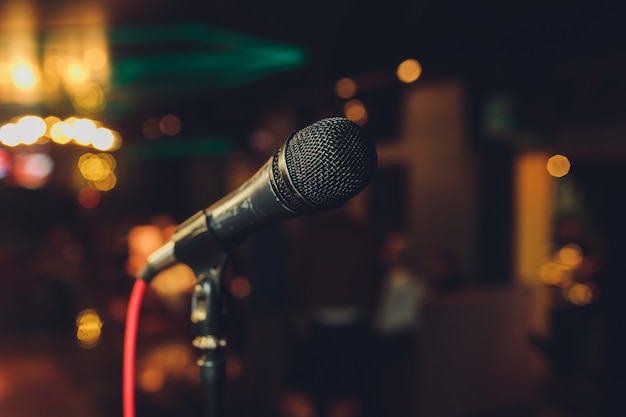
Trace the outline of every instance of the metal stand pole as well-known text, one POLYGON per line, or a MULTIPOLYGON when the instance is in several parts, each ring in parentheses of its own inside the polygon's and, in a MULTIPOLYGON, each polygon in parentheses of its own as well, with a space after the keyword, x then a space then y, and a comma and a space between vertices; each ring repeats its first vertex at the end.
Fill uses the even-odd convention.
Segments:
POLYGON ((226 304, 223 299, 223 277, 228 259, 228 254, 222 254, 212 266, 195 271, 197 282, 192 293, 191 312, 191 320, 193 324, 195 337, 192 342, 193 346, 199 349, 201 353, 198 363, 200 374, 200 380, 204 387, 205 403, 204 417, 223 417, 224 412, 225 372, 225 360, 224 349, 226 345, 224 319, 226 315, 226 304))

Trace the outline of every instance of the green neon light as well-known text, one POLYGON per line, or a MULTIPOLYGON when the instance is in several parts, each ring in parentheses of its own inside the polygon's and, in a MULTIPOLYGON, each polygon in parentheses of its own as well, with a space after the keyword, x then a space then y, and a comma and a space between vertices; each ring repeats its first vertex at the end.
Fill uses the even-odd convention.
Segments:
POLYGON ((227 138, 221 137, 210 137, 208 138, 196 138, 178 139, 160 141, 148 142, 141 145, 128 145, 127 150, 134 159, 142 160, 153 159, 171 158, 193 156, 219 156, 226 155, 232 151, 232 141, 227 138))

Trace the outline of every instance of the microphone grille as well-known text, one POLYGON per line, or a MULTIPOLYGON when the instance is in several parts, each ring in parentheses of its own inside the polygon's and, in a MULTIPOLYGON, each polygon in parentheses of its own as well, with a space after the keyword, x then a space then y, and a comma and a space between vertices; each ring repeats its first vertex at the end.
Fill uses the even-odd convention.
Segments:
MULTIPOLYGON (((360 192, 369 184, 376 170, 377 156, 374 144, 364 135, 360 126, 345 118, 335 117, 320 120, 294 133, 285 144, 285 161, 288 174, 294 187, 310 206, 317 210, 324 210, 338 207, 360 192)), ((296 210, 302 212, 301 204, 297 204, 296 210)))

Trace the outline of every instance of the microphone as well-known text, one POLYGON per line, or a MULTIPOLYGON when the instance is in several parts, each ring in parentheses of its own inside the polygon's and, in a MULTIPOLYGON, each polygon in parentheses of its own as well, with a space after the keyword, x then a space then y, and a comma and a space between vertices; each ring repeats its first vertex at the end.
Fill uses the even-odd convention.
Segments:
POLYGON ((149 256, 147 265, 138 277, 148 282, 159 272, 177 263, 185 263, 192 268, 205 266, 208 260, 231 249, 242 241, 249 233, 272 222, 321 211, 336 209, 363 190, 371 181, 376 170, 377 158, 375 146, 363 133, 359 125, 341 116, 323 119, 292 133, 270 159, 245 183, 204 210, 200 211, 179 225, 169 241, 149 256))

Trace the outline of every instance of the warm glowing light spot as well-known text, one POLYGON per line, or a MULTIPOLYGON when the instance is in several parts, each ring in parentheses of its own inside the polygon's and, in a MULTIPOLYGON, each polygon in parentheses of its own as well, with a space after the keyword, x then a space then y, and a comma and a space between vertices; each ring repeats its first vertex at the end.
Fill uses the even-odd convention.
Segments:
POLYGON ((78 159, 78 167, 81 174, 86 180, 93 181, 101 181, 107 178, 112 172, 112 170, 108 160, 92 153, 85 153, 78 159))
POLYGON ((138 378, 138 384, 141 389, 145 392, 157 392, 163 388, 165 384, 166 376, 164 371, 160 369, 156 368, 149 368, 140 372, 138 378))
POLYGON ((165 240, 162 231, 158 226, 152 225, 141 225, 131 228, 128 234, 128 256, 126 266, 126 270, 129 275, 134 276, 145 266, 149 255, 163 244, 165 240))
POLYGON ((36 142, 39 138, 45 134, 46 129, 46 125, 43 119, 37 116, 32 116, 22 116, 17 123, 17 127, 20 138, 22 143, 27 144, 32 144, 36 142))
POLYGON ((72 129, 72 135, 75 141, 79 144, 85 146, 91 145, 96 134, 96 125, 94 121, 87 119, 80 119, 75 121, 72 129))
POLYGON ((117 182, 117 178, 115 174, 111 172, 105 179, 92 181, 91 180, 90 184, 93 188, 99 191, 110 191, 116 186, 117 182))
POLYGON ((181 300, 177 299, 182 295, 185 295, 190 293, 196 283, 196 278, 192 269, 188 266, 182 263, 174 265, 163 271, 153 278, 150 284, 157 294, 158 294, 163 298, 168 298, 168 302, 173 303, 177 303, 181 300))
POLYGON ((230 287, 231 293, 235 298, 242 299, 248 297, 251 291, 251 285, 249 280, 243 277, 238 277, 232 280, 230 287))
POLYGON ((566 268, 559 264, 553 262, 549 262, 541 266, 539 272, 539 276, 541 280, 547 284, 551 285, 560 286, 566 285, 572 278, 572 274, 570 270, 566 268))
POLYGON ((92 142, 94 148, 102 151, 106 151, 115 149, 119 144, 118 138, 114 132, 109 129, 100 127, 94 133, 93 140, 93 144, 92 142))
POLYGON ((353 79, 349 78, 342 78, 336 82, 335 87, 335 92, 337 96, 346 99, 353 97, 357 91, 357 84, 353 79))
POLYGON ((559 178, 567 175, 571 167, 571 164, 568 158, 562 155, 557 154, 549 158, 547 164, 547 170, 550 175, 559 178))
POLYGON ((82 83, 86 81, 88 77, 88 72, 80 63, 76 62, 71 62, 67 67, 67 76, 69 81, 73 83, 78 84, 82 83))
POLYGON ((583 259, 583 254, 582 250, 579 245, 573 244, 568 244, 559 250, 558 255, 559 259, 566 265, 569 267, 574 268, 580 265, 583 259))
POLYGON ((107 65, 108 61, 108 57, 106 52, 100 49, 96 48, 89 48, 84 53, 84 60, 86 64, 90 70, 96 71, 104 69, 107 65))
POLYGON ((13 84, 18 88, 25 90, 31 89, 35 86, 36 82, 36 76, 34 68, 30 64, 24 63, 19 63, 10 67, 10 70, 13 84))
POLYGON ((56 123, 61 122, 59 118, 55 116, 49 116, 44 119, 44 121, 46 125, 46 130, 44 135, 49 138, 52 139, 51 129, 56 123))
POLYGON ((81 206, 89 209, 97 207, 99 205, 101 198, 100 192, 97 191, 90 188, 84 188, 79 191, 78 196, 78 201, 81 206))
POLYGON ((61 144, 66 144, 71 142, 72 138, 66 135, 64 131, 69 130, 65 128, 66 122, 59 121, 59 122, 54 123, 50 129, 50 136, 52 140, 56 143, 61 144))
POLYGON ((589 304, 593 301, 594 295, 593 290, 587 285, 578 283, 574 285, 569 289, 568 294, 568 298, 572 303, 580 306, 589 304))
POLYGON ((84 309, 78 315, 76 321, 76 337, 81 347, 87 348, 91 348, 97 345, 101 337, 101 331, 103 324, 103 322, 98 313, 92 309, 84 309))
POLYGON ((19 132, 19 130, 16 123, 7 123, 0 128, 0 142, 5 145, 11 147, 18 146, 21 142, 19 132))
POLYGON ((75 91, 73 97, 73 101, 75 108, 79 111, 94 113, 102 111, 106 105, 105 95, 101 87, 95 83, 88 83, 78 87, 75 91))
POLYGON ((363 125, 366 121, 368 116, 367 111, 363 103, 359 100, 354 99, 347 102, 344 106, 344 114, 346 118, 353 121, 358 124, 363 125))
POLYGON ((398 65, 396 72, 398 79, 402 82, 407 83, 411 83, 416 81, 420 76, 422 72, 422 66, 417 60, 413 59, 406 59, 398 65))
POLYGON ((179 117, 175 115, 170 114, 163 117, 160 121, 160 129, 162 133, 169 136, 173 136, 179 133, 181 129, 181 122, 179 117))

